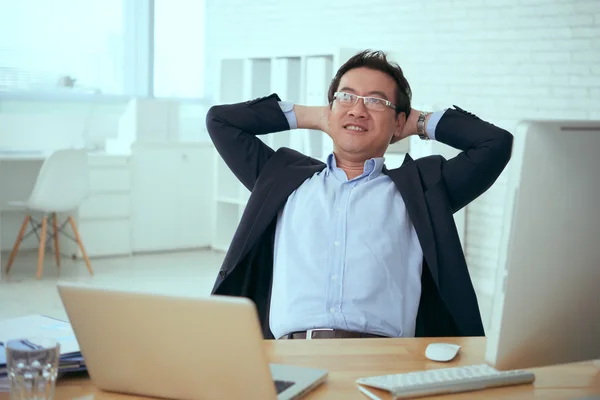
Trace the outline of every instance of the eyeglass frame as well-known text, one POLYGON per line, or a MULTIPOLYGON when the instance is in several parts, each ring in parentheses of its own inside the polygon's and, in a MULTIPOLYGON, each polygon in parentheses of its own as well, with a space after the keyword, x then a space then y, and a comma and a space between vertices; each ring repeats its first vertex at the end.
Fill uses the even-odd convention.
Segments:
MULTIPOLYGON (((388 100, 377 97, 371 96, 362 96, 352 93, 351 93, 340 91, 333 93, 333 100, 337 100, 337 96, 341 94, 352 96, 356 96, 356 99, 352 106, 356 105, 358 103, 359 99, 363 99, 363 104, 366 108, 370 108, 366 105, 366 100, 369 99, 376 99, 376 100, 384 102, 385 106, 386 106, 395 110, 397 110, 397 109, 396 105, 389 101, 388 100)), ((379 110, 382 111, 384 110, 379 110)))

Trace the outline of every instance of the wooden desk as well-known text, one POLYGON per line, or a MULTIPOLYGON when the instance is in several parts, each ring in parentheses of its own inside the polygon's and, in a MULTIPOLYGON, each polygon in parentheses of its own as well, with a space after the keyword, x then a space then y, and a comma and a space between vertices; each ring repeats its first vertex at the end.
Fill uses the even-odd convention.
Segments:
MULTIPOLYGON (((463 346, 457 358, 450 363, 436 363, 425 359, 424 352, 427 344, 435 340, 425 339, 336 339, 273 341, 265 341, 266 350, 271 362, 294 364, 304 366, 324 368, 330 371, 328 381, 306 397, 306 399, 368 399, 358 390, 354 379, 364 376, 484 363, 485 338, 463 338, 444 340, 463 346)), ((437 398, 444 400, 463 399, 527 399, 531 398, 552 399, 578 399, 593 394, 600 395, 600 370, 592 361, 574 364, 533 369, 536 374, 536 382, 532 385, 522 385, 475 392, 426 398, 430 399, 437 398)), ((74 378, 58 381, 55 399, 102 400, 135 399, 139 397, 102 392, 96 389, 88 378, 74 378)), ((382 399, 390 399, 389 395, 379 391, 382 399)), ((0 399, 8 399, 8 395, 4 394, 0 399)))

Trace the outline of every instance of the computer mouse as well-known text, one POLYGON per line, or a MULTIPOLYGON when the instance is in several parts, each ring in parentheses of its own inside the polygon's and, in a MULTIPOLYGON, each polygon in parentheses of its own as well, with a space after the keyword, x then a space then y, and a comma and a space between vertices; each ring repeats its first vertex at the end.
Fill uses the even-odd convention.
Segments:
POLYGON ((445 343, 432 343, 427 346, 425 354, 427 358, 433 361, 444 362, 450 361, 455 358, 461 346, 455 344, 445 343))

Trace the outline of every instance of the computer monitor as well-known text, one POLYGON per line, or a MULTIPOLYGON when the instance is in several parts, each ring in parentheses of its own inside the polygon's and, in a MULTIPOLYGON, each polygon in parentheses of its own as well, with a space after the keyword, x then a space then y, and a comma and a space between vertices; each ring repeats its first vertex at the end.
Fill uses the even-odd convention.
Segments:
POLYGON ((499 370, 528 368, 600 359, 600 121, 528 121, 521 123, 516 131, 512 158, 508 173, 508 204, 500 262, 490 324, 487 336, 486 361, 499 370))

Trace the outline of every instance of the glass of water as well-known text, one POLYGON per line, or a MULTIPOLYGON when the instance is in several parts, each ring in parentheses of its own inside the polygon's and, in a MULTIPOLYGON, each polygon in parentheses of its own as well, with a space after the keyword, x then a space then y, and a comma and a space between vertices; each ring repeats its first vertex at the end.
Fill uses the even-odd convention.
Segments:
POLYGON ((5 343, 7 363, 7 371, 10 384, 10 400, 53 400, 60 356, 60 345, 57 340, 46 338, 27 338, 11 340, 5 343))

